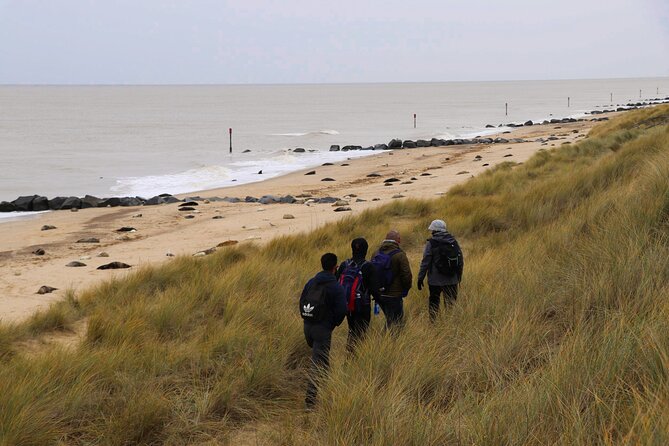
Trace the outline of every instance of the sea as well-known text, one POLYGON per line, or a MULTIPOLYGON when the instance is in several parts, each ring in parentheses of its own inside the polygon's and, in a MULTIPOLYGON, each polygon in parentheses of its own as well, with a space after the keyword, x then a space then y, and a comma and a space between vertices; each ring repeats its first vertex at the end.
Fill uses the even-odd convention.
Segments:
POLYGON ((669 95, 669 78, 530 81, 415 83, 268 85, 93 86, 0 86, 0 200, 10 201, 21 195, 72 196, 134 196, 149 197, 162 193, 184 193, 256 182, 312 166, 375 153, 367 151, 330 152, 330 145, 370 145, 389 142, 392 138, 415 139, 470 137, 506 130, 498 125, 567 117, 585 117, 587 112, 669 95), (293 152, 297 148, 305 148, 305 153, 293 152))

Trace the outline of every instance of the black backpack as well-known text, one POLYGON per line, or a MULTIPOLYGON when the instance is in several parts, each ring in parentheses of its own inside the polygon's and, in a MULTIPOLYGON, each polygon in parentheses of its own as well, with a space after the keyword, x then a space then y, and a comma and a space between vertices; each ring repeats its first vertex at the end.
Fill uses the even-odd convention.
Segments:
POLYGON ((429 239, 431 246, 433 258, 433 263, 440 274, 449 275, 457 274, 463 265, 462 253, 456 243, 432 239, 429 239))
POLYGON ((301 316, 305 321, 316 322, 322 322, 327 317, 326 290, 326 284, 313 283, 303 296, 301 296, 299 303, 299 308, 301 316))

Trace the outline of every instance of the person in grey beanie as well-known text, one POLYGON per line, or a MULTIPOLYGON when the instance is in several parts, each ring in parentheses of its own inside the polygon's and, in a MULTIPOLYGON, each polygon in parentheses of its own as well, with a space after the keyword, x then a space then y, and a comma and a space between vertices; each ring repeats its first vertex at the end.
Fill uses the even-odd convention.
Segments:
POLYGON ((453 304, 457 298, 459 284, 462 280, 464 261, 462 251, 456 239, 447 230, 446 223, 442 220, 433 220, 427 229, 432 232, 432 237, 426 242, 417 280, 417 290, 422 290, 426 274, 428 279, 429 297, 429 313, 431 321, 435 320, 439 310, 441 294, 443 294, 445 307, 453 304))

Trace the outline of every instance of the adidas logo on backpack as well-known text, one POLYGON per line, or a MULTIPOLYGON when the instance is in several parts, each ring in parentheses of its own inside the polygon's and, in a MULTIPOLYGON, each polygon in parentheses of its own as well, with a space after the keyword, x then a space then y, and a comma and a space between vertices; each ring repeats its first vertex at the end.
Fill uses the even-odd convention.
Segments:
POLYGON ((302 307, 303 311, 302 313, 304 317, 307 313, 308 314, 310 315, 315 308, 315 306, 310 305, 312 304, 307 303, 302 307))

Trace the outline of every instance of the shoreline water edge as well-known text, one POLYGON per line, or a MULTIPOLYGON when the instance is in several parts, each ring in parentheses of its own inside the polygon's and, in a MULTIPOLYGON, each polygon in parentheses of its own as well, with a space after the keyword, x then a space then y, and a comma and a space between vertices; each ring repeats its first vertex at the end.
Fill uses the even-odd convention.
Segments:
MULTIPOLYGON (((512 129, 537 125, 563 124, 579 122, 607 120, 608 118, 595 116, 616 112, 622 112, 669 103, 669 97, 646 100, 642 102, 630 103, 610 109, 594 110, 583 113, 594 117, 589 119, 569 117, 548 119, 536 123, 530 120, 520 123, 499 124, 498 126, 486 125, 485 130, 478 133, 491 135, 471 138, 442 139, 438 138, 413 140, 392 139, 387 143, 381 143, 370 146, 349 145, 343 146, 331 145, 327 152, 313 149, 296 148, 289 151, 296 154, 311 152, 310 153, 344 152, 354 154, 358 157, 384 151, 394 150, 467 145, 522 143, 531 141, 520 138, 506 138, 501 135, 510 133, 512 129)), ((138 196, 112 197, 100 198, 88 194, 82 197, 72 196, 59 196, 51 198, 39 194, 20 196, 12 201, 0 201, 0 223, 31 216, 37 213, 58 210, 75 210, 91 208, 150 206, 180 202, 203 200, 198 196, 179 198, 170 193, 162 193, 148 198, 138 196)), ((269 204, 277 202, 286 203, 293 203, 299 200, 292 196, 278 197, 271 195, 264 195, 260 197, 207 197, 209 201, 221 201, 235 203, 242 201, 269 204)), ((264 177, 262 169, 257 172, 257 179, 238 184, 245 184, 264 181, 278 175, 268 175, 264 177)), ((233 183, 226 186, 215 187, 207 190, 211 190, 238 185, 233 183)), ((190 194, 203 191, 178 192, 177 195, 190 194)), ((300 166, 297 170, 316 166, 316 164, 308 166, 300 166)), ((296 170, 279 173, 279 176, 289 174, 296 170)), ((546 142, 538 139, 533 142, 546 142)))

